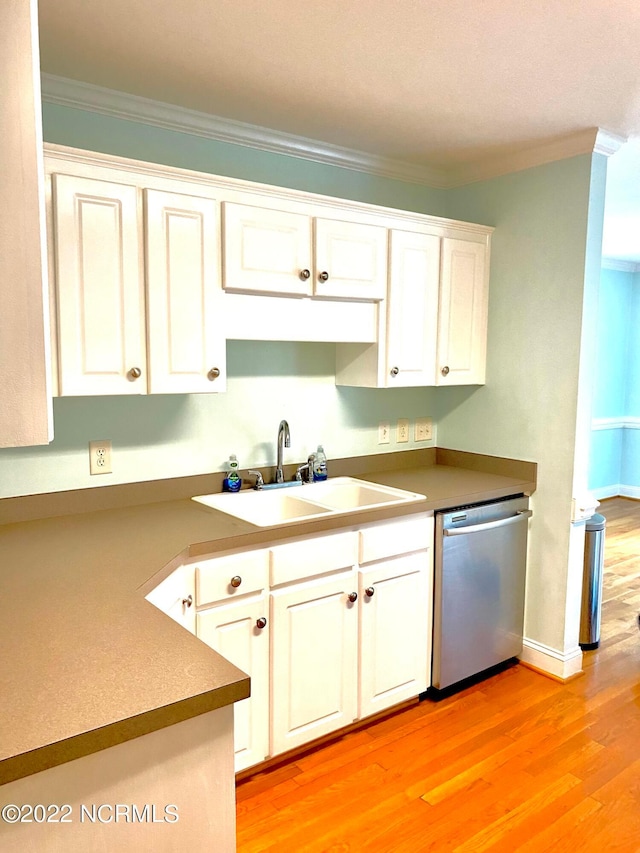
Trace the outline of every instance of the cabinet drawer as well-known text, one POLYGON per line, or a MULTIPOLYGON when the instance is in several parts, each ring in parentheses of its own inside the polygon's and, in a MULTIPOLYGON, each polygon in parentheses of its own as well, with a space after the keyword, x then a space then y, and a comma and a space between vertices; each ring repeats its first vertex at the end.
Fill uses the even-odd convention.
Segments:
POLYGON ((357 540, 355 532, 350 531, 288 543, 271 548, 270 582, 272 586, 312 577, 321 574, 346 568, 355 565, 357 540))
POLYGON ((362 529, 359 533, 359 562, 362 564, 427 548, 432 546, 434 531, 432 514, 419 514, 421 515, 381 523, 362 529))
POLYGON ((268 584, 269 551, 262 549, 202 560, 195 564, 196 590, 196 605, 198 606, 265 589, 268 584), (233 578, 239 579, 239 584, 233 587, 231 582, 233 578))

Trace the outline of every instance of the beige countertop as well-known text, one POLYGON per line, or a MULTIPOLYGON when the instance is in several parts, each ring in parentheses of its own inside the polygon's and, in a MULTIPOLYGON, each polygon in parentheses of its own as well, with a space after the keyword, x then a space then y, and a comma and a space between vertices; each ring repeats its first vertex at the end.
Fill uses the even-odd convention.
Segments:
MULTIPOLYGON (((298 525, 263 529, 201 506, 182 496, 164 500, 166 496, 196 494, 219 489, 219 476, 187 478, 164 488, 152 483, 113 488, 110 496, 100 490, 0 500, 0 631, 3 653, 0 663, 0 784, 84 755, 249 696, 249 678, 143 598, 180 558, 247 546, 354 524, 354 518, 342 515, 298 525)), ((346 474, 425 494, 428 501, 400 509, 372 510, 357 516, 358 523, 426 509, 436 509, 535 490, 535 465, 434 449, 347 460, 332 466, 332 474, 346 474)))

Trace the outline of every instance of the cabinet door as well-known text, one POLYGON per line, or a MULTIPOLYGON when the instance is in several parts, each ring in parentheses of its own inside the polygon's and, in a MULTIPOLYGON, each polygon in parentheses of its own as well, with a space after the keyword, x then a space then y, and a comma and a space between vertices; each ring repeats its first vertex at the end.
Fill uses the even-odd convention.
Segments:
POLYGON ((487 273, 485 267, 487 249, 484 244, 445 237, 442 242, 442 264, 440 298, 440 314, 438 338, 438 367, 436 380, 438 385, 483 384, 485 376, 488 294, 487 273))
POLYGON ((197 636, 236 666, 248 674, 251 679, 251 696, 234 704, 235 770, 239 771, 264 760, 268 754, 269 708, 269 631, 266 596, 260 596, 201 611, 197 615, 197 636))
POLYGON ((331 732, 354 721, 357 709, 357 637, 358 603, 349 601, 349 594, 355 592, 356 578, 352 571, 339 577, 325 578, 286 587, 271 594, 272 633, 272 714, 271 753, 275 755, 331 732))
POLYGON ((438 322, 438 300, 440 265, 440 238, 435 236, 392 230, 390 241, 390 276, 387 324, 387 341, 386 374, 388 386, 422 386, 435 384, 438 322))
POLYGON ((381 300, 385 298, 387 281, 387 229, 383 227, 318 218, 315 222, 315 271, 314 292, 317 296, 370 300, 381 300))
POLYGON ((221 313, 221 300, 217 206, 214 200, 151 190, 145 191, 148 335, 149 347, 149 389, 151 393, 188 393, 225 391, 225 356, 226 344, 221 313))
POLYGON ((223 287, 228 290, 308 296, 311 292, 311 219, 306 215, 227 202, 223 206, 224 238, 223 287))
POLYGON ((359 718, 365 717, 416 696, 425 690, 429 683, 432 619, 430 549, 382 562, 360 572, 359 587, 361 606, 360 635, 360 677, 359 718))
POLYGON ((131 186, 72 176, 57 174, 53 176, 56 245, 56 270, 59 376, 60 395, 109 394, 137 394, 146 392, 146 361, 144 323, 144 290, 139 243, 137 188, 131 186))

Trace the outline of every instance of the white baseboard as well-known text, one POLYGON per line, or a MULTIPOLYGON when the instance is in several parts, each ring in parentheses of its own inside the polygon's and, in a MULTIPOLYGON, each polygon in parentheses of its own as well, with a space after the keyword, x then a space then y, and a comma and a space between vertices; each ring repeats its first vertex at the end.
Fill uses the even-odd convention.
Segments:
POLYGON ((603 500, 609 498, 618 496, 631 498, 640 500, 640 486, 635 486, 623 484, 614 484, 591 490, 592 494, 599 500, 603 500))
POLYGON ((621 495, 621 491, 622 486, 619 484, 614 484, 590 490, 597 500, 601 500, 614 497, 621 495))
POLYGON ((621 484, 619 488, 620 488, 619 495, 623 497, 627 497, 636 499, 640 499, 640 487, 636 486, 621 484))
POLYGON ((582 650, 578 647, 567 653, 562 653, 550 647, 532 640, 525 638, 523 642, 523 649, 520 659, 533 667, 559 679, 566 680, 582 671, 582 650))

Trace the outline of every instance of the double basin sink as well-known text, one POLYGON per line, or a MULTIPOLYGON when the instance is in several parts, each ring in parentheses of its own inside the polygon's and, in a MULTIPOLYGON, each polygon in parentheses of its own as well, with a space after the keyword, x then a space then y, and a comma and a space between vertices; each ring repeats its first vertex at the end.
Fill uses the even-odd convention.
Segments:
POLYGON ((339 477, 307 485, 287 484, 286 488, 254 490, 248 490, 233 494, 227 493, 196 496, 192 500, 260 527, 268 527, 286 523, 294 523, 339 514, 358 512, 373 508, 405 504, 425 500, 425 495, 371 483, 348 477, 339 477))

